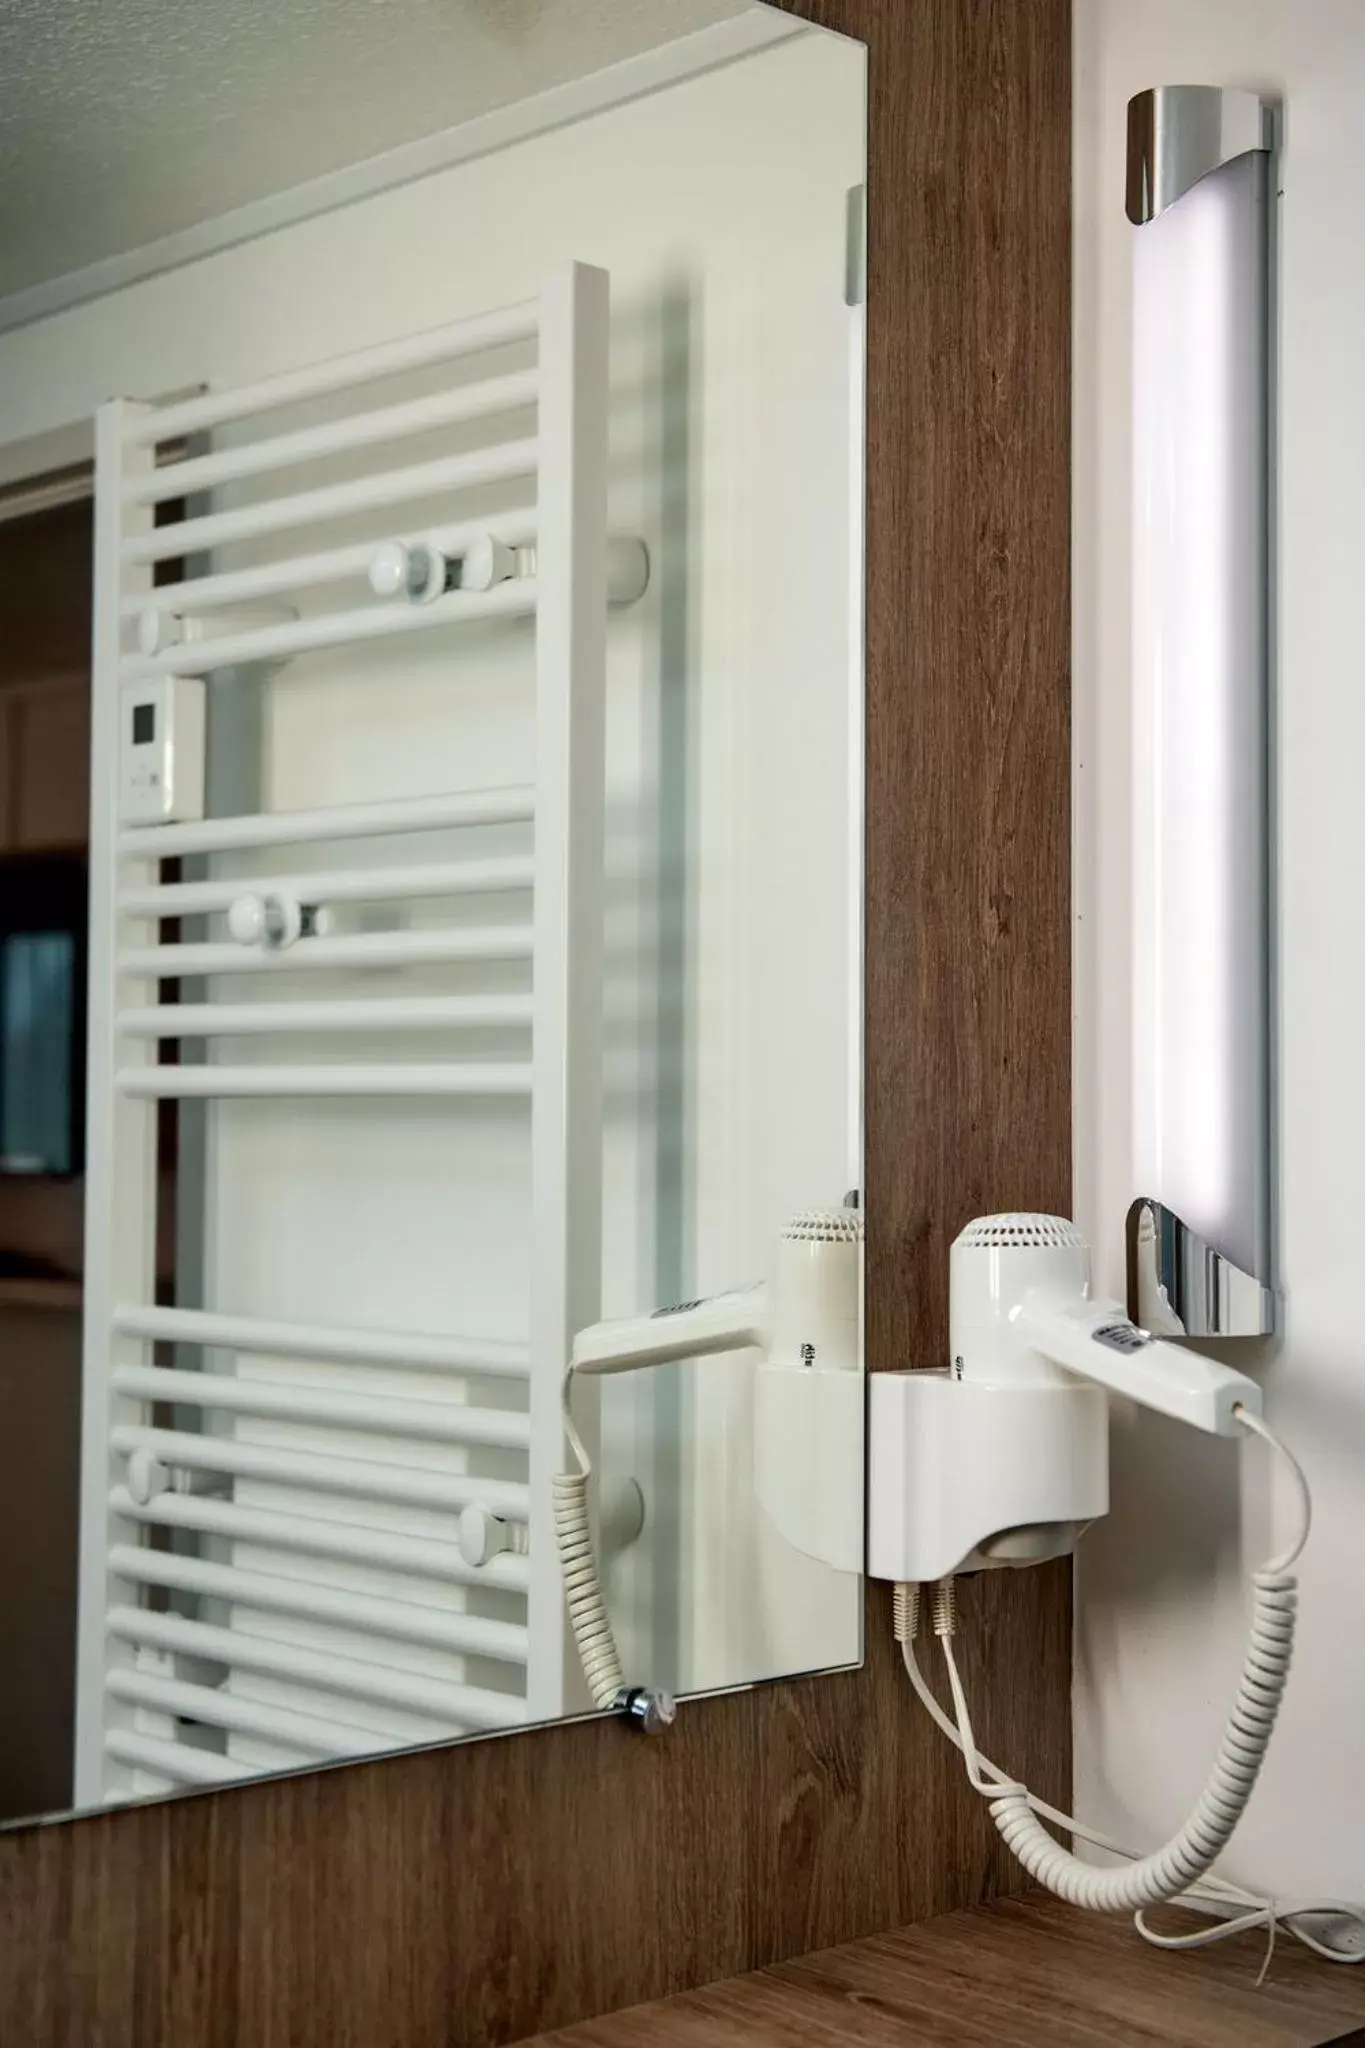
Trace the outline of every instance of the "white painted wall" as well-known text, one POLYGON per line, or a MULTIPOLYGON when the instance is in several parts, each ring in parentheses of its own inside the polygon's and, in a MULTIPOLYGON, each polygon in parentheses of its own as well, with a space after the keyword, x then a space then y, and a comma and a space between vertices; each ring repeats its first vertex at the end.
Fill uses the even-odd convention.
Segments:
MULTIPOLYGON (((1284 100, 1280 258, 1278 749, 1279 1178, 1284 1340, 1258 1354, 1270 1418, 1302 1457, 1315 1492, 1315 1533, 1303 1565, 1300 1634, 1281 1727, 1226 1869, 1269 1890, 1365 1896, 1365 1797, 1360 1790, 1359 1733, 1365 1709, 1362 1551, 1365 1547, 1365 1358, 1360 1285, 1365 1217, 1360 1161, 1365 1134, 1365 982, 1356 945, 1365 844, 1359 765, 1365 746, 1359 591, 1365 535, 1365 405, 1359 372, 1364 314, 1365 10, 1350 0, 1081 0, 1076 7, 1075 317, 1076 1207, 1096 1247, 1098 1280, 1123 1294, 1123 1217, 1129 1197, 1127 892, 1129 233, 1123 212, 1124 110, 1130 94, 1162 81, 1241 85, 1284 100)), ((1175 1426, 1127 1414, 1115 1425, 1112 1515, 1080 1547, 1075 1726, 1078 1813, 1141 1849, 1166 1836, 1190 1808, 1209 1763, 1240 1663, 1248 1570, 1268 1555, 1280 1501, 1262 1452, 1184 1437, 1175 1426)))
MULTIPOLYGON (((845 190, 863 179, 864 54, 859 46, 811 33, 682 85, 0 338, 0 445, 69 426, 110 393, 145 395, 242 380, 528 296, 550 267, 573 256, 608 268, 613 288, 613 520, 650 540, 656 577, 639 610, 612 624, 611 806, 618 834, 624 1009, 656 1036, 656 812, 670 744, 684 746, 687 861, 681 880, 680 1159, 662 1171, 654 1046, 638 1048, 611 1130, 604 1306, 615 1314, 746 1281, 765 1270, 779 1225, 794 1209, 837 1202, 856 1174, 860 1128, 847 1077, 858 1055, 847 929, 854 892, 850 807, 858 677, 849 664, 849 380, 854 321, 843 301, 845 190)), ((232 1104, 214 1110, 215 1185, 207 1263, 210 1304, 263 1315, 521 1334, 525 1135, 492 1106, 232 1104)), ((672 1422, 653 1452, 676 1596, 653 1589, 671 1616, 665 1680, 693 1687, 858 1656, 861 1604, 856 1582, 797 1558, 751 1502, 747 1374, 728 1364, 698 1400, 699 1368, 647 1410, 672 1422)), ((262 802, 283 808, 522 778, 529 748, 527 635, 513 631, 401 654, 307 658, 266 688, 262 802)), ((643 1397, 618 1382, 614 1442, 625 1465, 643 1397)))

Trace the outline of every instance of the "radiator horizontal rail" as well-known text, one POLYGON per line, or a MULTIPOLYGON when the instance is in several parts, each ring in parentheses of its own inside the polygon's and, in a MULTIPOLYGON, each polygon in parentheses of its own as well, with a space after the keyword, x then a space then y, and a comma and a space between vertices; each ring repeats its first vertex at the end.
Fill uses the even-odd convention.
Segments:
POLYGON ((140 1038, 179 1039, 307 1033, 335 1034, 394 1031, 416 1032, 529 1026, 533 1010, 531 996, 501 995, 359 999, 337 1001, 194 1004, 169 1004, 127 1009, 116 1013, 116 1027, 123 1035, 140 1038))
POLYGON ((534 818, 534 792, 529 786, 519 785, 381 802, 247 815, 160 826, 124 829, 118 839, 120 857, 155 860, 186 855, 433 831, 480 825, 529 822, 534 818))
POLYGON ((118 1640, 197 1656, 239 1669, 289 1679, 352 1698, 373 1700, 450 1722, 452 1733, 517 1726, 527 1721, 526 1701, 519 1695, 432 1679, 359 1658, 324 1652, 150 1610, 114 1605, 107 1616, 107 1631, 118 1640))
MULTIPOLYGON (((120 617, 136 623, 148 610, 176 614, 195 614, 344 581, 367 580, 376 544, 371 540, 202 576, 168 582, 121 600, 120 617)), ((448 522, 390 536, 408 547, 417 542, 435 547, 450 558, 491 533, 510 548, 534 544, 538 527, 535 509, 518 509, 487 519, 448 522)))
POLYGON ((247 891, 258 896, 278 895, 308 904, 368 903, 476 894, 492 894, 532 887, 535 863, 528 854, 481 859, 448 860, 395 866, 232 878, 157 884, 120 890, 117 903, 124 914, 159 918, 224 912, 247 891))
POLYGON ((192 975, 295 972, 301 970, 422 966, 465 961, 528 960, 532 949, 531 927, 481 925, 468 927, 349 934, 332 937, 303 938, 293 945, 271 948, 230 942, 174 944, 129 949, 116 955, 115 969, 121 976, 169 979, 192 975))
POLYGON ((278 1484, 392 1502, 457 1514, 466 1506, 482 1505, 498 1516, 523 1523, 529 1518, 529 1490, 523 1483, 464 1474, 448 1474, 380 1459, 359 1459, 245 1443, 237 1439, 121 1423, 111 1431, 111 1448, 123 1457, 144 1449, 171 1469, 197 1470, 257 1479, 278 1484))
POLYGON ((368 1365, 403 1367, 419 1371, 484 1374, 525 1380, 530 1370, 526 1345, 498 1339, 306 1324, 229 1315, 205 1310, 117 1304, 110 1323, 115 1332, 154 1341, 174 1342, 232 1351, 368 1365))
POLYGON ((360 607, 175 644, 149 656, 127 655, 120 662, 120 679, 127 686, 169 674, 181 676, 204 675, 223 668, 287 660, 300 655, 490 619, 528 616, 536 610, 539 588, 534 577, 514 577, 485 592, 456 590, 425 604, 372 602, 360 607))
POLYGON ((135 534, 121 545, 121 558, 127 566, 136 566, 268 536, 301 526, 388 508, 410 501, 535 475, 539 459, 539 442, 534 436, 471 453, 442 458, 186 520, 135 534))
POLYGON ((406 1599, 378 1598, 286 1576, 251 1570, 127 1544, 112 1544, 107 1558, 110 1575, 133 1583, 199 1594, 258 1611, 283 1614, 457 1654, 484 1657, 522 1667, 527 1663, 528 1633, 524 1625, 422 1605, 406 1599))
POLYGON ((115 1391, 150 1402, 172 1402, 205 1410, 287 1420, 426 1441, 525 1450, 529 1445, 529 1419, 526 1413, 407 1398, 356 1394, 346 1391, 246 1380, 215 1372, 190 1372, 154 1366, 117 1366, 111 1376, 115 1391))
POLYGON ((122 489, 126 505, 154 503, 216 488, 248 478, 536 404, 539 374, 531 369, 467 384, 406 401, 353 414, 349 417, 287 432, 209 454, 158 466, 146 475, 138 475, 122 489))
POLYGON ((104 1746, 107 1754, 117 1761, 162 1777, 173 1783, 207 1786, 237 1783, 247 1774, 243 1767, 216 1753, 187 1744, 177 1743, 118 1729, 106 1732, 104 1746))
POLYGON ((106 1676, 106 1691, 113 1699, 208 1726, 256 1736, 323 1758, 380 1753, 396 1747, 395 1736, 250 1699, 221 1688, 184 1682, 166 1675, 120 1666, 112 1668, 106 1676))
POLYGON ((535 299, 448 324, 231 389, 214 391, 132 416, 125 436, 130 445, 147 446, 174 440, 229 421, 327 395, 360 384, 536 337, 539 323, 539 304, 535 299))
POLYGON ((114 1486, 109 1495, 111 1515, 151 1526, 177 1528, 267 1548, 294 1551, 430 1579, 524 1594, 530 1581, 527 1558, 506 1551, 482 1566, 469 1566, 455 1544, 436 1539, 326 1520, 318 1516, 286 1514, 204 1496, 167 1491, 145 1503, 136 1502, 125 1486, 114 1486))
POLYGON ((120 1070, 115 1076, 115 1088, 126 1097, 155 1100, 284 1098, 337 1099, 513 1098, 531 1095, 532 1073, 529 1064, 412 1062, 400 1065, 159 1065, 120 1070))

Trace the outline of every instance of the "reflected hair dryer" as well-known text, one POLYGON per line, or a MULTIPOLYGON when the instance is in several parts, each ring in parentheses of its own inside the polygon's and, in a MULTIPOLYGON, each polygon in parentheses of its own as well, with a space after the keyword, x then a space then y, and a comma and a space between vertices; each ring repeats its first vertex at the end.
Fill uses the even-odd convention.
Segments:
POLYGON ((647 1315, 599 1322, 578 1333, 573 1345, 571 1371, 598 1374, 626 1371, 750 1347, 761 1347, 771 1362, 797 1364, 806 1369, 858 1371, 860 1365, 859 1322, 863 1220, 858 1210, 808 1211, 792 1219, 780 1234, 772 1282, 662 1308, 647 1315))
MULTIPOLYGON (((592 1540, 588 1497, 591 1463, 570 1411, 574 1377, 625 1372, 751 1348, 762 1350, 766 1378, 782 1391, 766 1404, 777 1420, 765 1433, 771 1441, 787 1418, 797 1458, 817 1415, 804 1396, 852 1418, 854 1522, 860 1519, 861 1489, 855 1486, 862 1442, 860 1329, 863 1220, 857 1209, 805 1212, 789 1221, 779 1240, 772 1279, 755 1286, 587 1327, 575 1338, 563 1388, 565 1433, 577 1467, 554 1478, 555 1525, 568 1611, 585 1676, 596 1707, 622 1706, 629 1699, 604 1599, 592 1540)), ((807 1494, 799 1475, 788 1471, 781 1497, 796 1500, 807 1494)), ((787 1516, 779 1510, 775 1517, 786 1533, 787 1516)), ((760 1461, 759 1491, 767 1501, 760 1461)))

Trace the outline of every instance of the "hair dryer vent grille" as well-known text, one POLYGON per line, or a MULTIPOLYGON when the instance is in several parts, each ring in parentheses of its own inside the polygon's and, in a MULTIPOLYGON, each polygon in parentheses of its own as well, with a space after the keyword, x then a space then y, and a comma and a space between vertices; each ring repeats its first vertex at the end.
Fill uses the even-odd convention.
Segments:
POLYGON ((1009 1248, 1054 1247, 1085 1249, 1086 1240, 1070 1220, 1045 1214, 1008 1212, 974 1219, 961 1233, 955 1243, 967 1248, 986 1247, 1009 1248))
POLYGON ((782 1230, 783 1240, 826 1242, 862 1242, 864 1237, 864 1222, 861 1210, 841 1209, 837 1210, 814 1210, 795 1215, 782 1230))

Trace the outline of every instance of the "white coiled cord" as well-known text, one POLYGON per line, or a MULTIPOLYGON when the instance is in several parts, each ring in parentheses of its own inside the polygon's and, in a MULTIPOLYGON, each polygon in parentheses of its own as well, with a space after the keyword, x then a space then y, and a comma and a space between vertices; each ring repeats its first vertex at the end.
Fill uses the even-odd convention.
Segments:
MULTIPOLYGON (((1291 1569, 1307 1540, 1312 1509, 1301 1468, 1260 1420, 1239 1409, 1239 1419, 1280 1450, 1296 1475, 1303 1511, 1300 1531, 1290 1548, 1254 1573, 1252 1624, 1244 1668, 1212 1771, 1184 1827, 1162 1848, 1122 1869, 1103 1869, 1082 1861, 1050 1837, 1029 1805, 1027 1788, 1015 1781, 978 1781, 1003 1840, 1033 1879, 1074 1905, 1093 1911, 1133 1911, 1178 1896, 1205 1874, 1226 1846, 1251 1796, 1273 1729, 1288 1676, 1297 1606, 1297 1581, 1291 1569)), ((945 1638, 945 1654, 961 1727, 965 1704, 949 1641, 945 1638)))
POLYGON ((940 1639, 956 1711, 956 1724, 942 1709, 925 1682, 912 1649, 918 1620, 916 1589, 897 1587, 894 1625, 910 1680, 926 1709, 963 1754, 971 1784, 986 1798, 1003 1839, 1032 1878, 1067 1901, 1090 1911, 1132 1910, 1143 1938, 1161 1947, 1199 1946, 1257 1925, 1269 1930, 1268 1968, 1277 1921, 1324 1959, 1345 1962, 1365 1961, 1365 1916, 1359 1907, 1337 1900, 1272 1901, 1206 1875, 1247 1807, 1270 1737, 1288 1676, 1298 1585, 1292 1570, 1308 1538, 1312 1505, 1304 1474, 1293 1456, 1261 1419, 1239 1409, 1239 1419, 1283 1459, 1293 1477, 1300 1505, 1300 1526, 1291 1547, 1261 1568, 1253 1577, 1253 1619, 1246 1663, 1213 1770, 1188 1821, 1170 1843, 1143 1859, 1044 1803, 978 1753, 952 1643, 955 1619, 950 1581, 934 1591, 934 1627, 940 1639), (1219 1925, 1189 1935, 1164 1935, 1149 1929, 1141 1909, 1165 1900, 1215 1915, 1219 1925), (1096 1846, 1130 1859, 1126 1868, 1106 1869, 1084 1862, 1055 1841, 1041 1824, 1045 1819, 1096 1846))
POLYGON ((594 1703, 599 1709, 612 1707, 625 1687, 621 1664, 604 1599, 592 1540, 588 1491, 593 1466, 571 1415, 569 1397, 573 1368, 564 1377, 562 1400, 565 1433, 579 1470, 556 1474, 552 1481, 553 1515, 567 1608, 581 1663, 594 1703))

